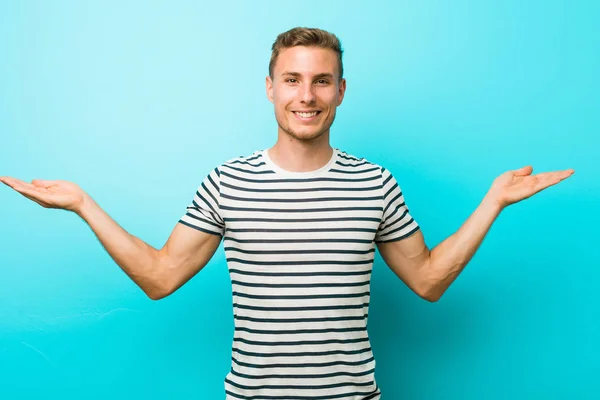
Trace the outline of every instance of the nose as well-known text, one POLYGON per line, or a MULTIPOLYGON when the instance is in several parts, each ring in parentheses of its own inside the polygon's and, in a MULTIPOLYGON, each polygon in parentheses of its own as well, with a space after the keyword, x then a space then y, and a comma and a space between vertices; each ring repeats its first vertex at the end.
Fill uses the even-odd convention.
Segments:
POLYGON ((309 83, 303 86, 301 95, 302 99, 302 103, 310 104, 314 102, 315 102, 316 98, 314 91, 313 85, 309 83))

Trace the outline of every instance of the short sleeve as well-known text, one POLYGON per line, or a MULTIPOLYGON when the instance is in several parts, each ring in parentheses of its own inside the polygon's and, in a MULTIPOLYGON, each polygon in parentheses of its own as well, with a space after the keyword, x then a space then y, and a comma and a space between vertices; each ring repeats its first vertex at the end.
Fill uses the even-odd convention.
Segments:
POLYGON ((208 174, 197 190, 190 205, 188 205, 186 213, 182 217, 179 222, 192 228, 211 234, 222 236, 224 235, 225 225, 224 221, 220 214, 219 200, 220 196, 220 174, 217 167, 208 174))
POLYGON ((375 242, 389 242, 403 239, 418 231, 421 228, 410 214, 401 189, 393 175, 386 169, 382 167, 383 216, 375 237, 375 242))

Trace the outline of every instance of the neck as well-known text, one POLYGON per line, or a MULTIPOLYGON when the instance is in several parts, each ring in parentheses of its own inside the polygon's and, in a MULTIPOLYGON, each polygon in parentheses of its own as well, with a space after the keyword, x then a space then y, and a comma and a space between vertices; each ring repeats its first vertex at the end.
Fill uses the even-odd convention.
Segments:
POLYGON ((287 171, 294 172, 308 172, 317 170, 327 164, 331 158, 333 153, 333 149, 329 143, 329 131, 312 140, 298 140, 291 137, 285 132, 279 132, 277 141, 273 147, 268 150, 269 156, 274 163, 281 168, 287 171))

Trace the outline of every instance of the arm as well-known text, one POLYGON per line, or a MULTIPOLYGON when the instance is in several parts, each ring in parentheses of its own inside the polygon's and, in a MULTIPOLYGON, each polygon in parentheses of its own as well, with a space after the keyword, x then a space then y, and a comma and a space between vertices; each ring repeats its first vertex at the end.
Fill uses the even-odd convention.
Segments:
POLYGON ((167 296, 179 288, 206 265, 218 247, 221 239, 220 235, 208 233, 178 223, 163 248, 158 250, 136 237, 131 235, 122 228, 89 196, 76 184, 66 181, 52 181, 34 180, 30 183, 8 177, 0 177, 0 181, 6 184, 24 196, 46 208, 56 208, 74 212, 87 222, 111 257, 136 284, 152 299, 156 300, 167 296))
POLYGON ((219 245, 221 238, 220 236, 203 232, 178 223, 163 248, 158 250, 125 231, 105 212, 99 207, 91 197, 85 195, 82 207, 76 213, 87 222, 105 249, 113 259, 121 268, 151 299, 156 300, 166 297, 178 289, 202 269, 209 262, 219 245))
POLYGON ((471 259, 479 247, 494 221, 500 213, 500 207, 486 197, 479 206, 458 231, 443 241, 430 251, 425 243, 423 235, 420 231, 403 240, 379 243, 378 248, 385 262, 400 279, 418 295, 429 301, 437 301, 462 271, 471 259))
POLYGON ((428 301, 437 301, 462 271, 478 249, 494 221, 505 207, 527 198, 569 177, 574 173, 573 169, 530 175, 533 169, 528 166, 518 170, 508 171, 496 178, 492 186, 478 207, 457 232, 439 244, 431 252, 426 246, 422 233, 419 231, 407 238, 393 242, 378 243, 378 248, 385 262, 414 292, 428 301))

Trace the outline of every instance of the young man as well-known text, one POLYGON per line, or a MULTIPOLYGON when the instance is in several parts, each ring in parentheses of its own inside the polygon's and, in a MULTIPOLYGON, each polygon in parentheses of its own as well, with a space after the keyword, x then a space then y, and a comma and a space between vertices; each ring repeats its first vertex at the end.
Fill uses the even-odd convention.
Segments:
POLYGON ((330 129, 345 93, 341 47, 336 35, 317 29, 296 28, 279 35, 273 45, 266 86, 268 99, 273 103, 279 128, 277 141, 272 148, 227 161, 208 173, 164 247, 158 251, 125 231, 73 182, 33 180, 31 184, 3 176, 0 180, 44 207, 68 209, 78 214, 88 223, 115 262, 153 299, 161 299, 178 289, 206 265, 223 239, 233 290, 235 328, 231 370, 224 381, 228 399, 379 399, 381 394, 374 377, 375 365, 367 331, 371 271, 376 245, 386 263, 410 289, 428 301, 437 301, 470 260, 502 208, 526 198, 572 175, 573 169, 533 175, 531 166, 499 175, 475 212, 457 232, 430 251, 416 221, 411 217, 400 187, 392 174, 383 167, 330 146, 330 129))

